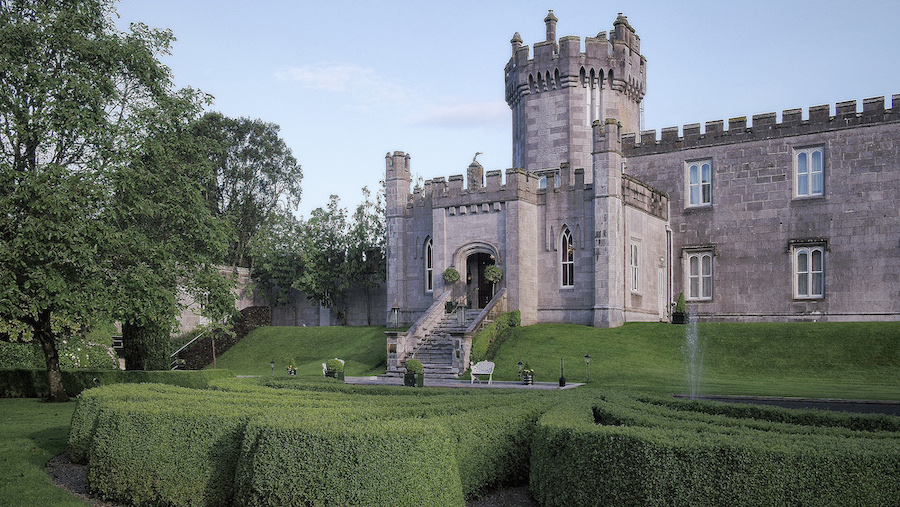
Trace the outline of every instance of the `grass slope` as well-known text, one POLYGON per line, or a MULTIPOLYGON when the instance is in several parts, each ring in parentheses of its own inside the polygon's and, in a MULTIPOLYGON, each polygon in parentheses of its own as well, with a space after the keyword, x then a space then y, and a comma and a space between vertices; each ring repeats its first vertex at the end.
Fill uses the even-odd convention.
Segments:
POLYGON ((286 367, 292 358, 300 376, 322 376, 322 361, 336 357, 345 360, 345 375, 350 376, 360 376, 384 373, 386 366, 386 341, 383 327, 262 327, 253 331, 244 339, 218 358, 216 367, 229 369, 240 375, 271 375, 270 361, 276 361, 275 376, 287 376, 286 367))
MULTIPOLYGON (((698 326, 703 355, 701 394, 727 394, 900 400, 900 323, 771 323, 757 324, 707 323, 698 326)), ((516 363, 521 360, 536 369, 536 381, 555 381, 559 379, 560 357, 565 360, 565 376, 568 382, 584 382, 586 378, 585 354, 591 354, 591 387, 626 387, 661 393, 688 393, 687 372, 684 359, 685 326, 650 323, 633 323, 614 329, 598 329, 582 326, 552 324, 530 326, 517 329, 500 350, 496 358, 495 379, 513 379, 517 373, 516 363)))
POLYGON ((44 469, 48 461, 65 450, 71 418, 76 404, 72 402, 61 404, 48 404, 36 399, 0 399, 0 476, 0 505, 20 506, 41 505, 66 506, 85 506, 89 504, 54 486, 44 469))

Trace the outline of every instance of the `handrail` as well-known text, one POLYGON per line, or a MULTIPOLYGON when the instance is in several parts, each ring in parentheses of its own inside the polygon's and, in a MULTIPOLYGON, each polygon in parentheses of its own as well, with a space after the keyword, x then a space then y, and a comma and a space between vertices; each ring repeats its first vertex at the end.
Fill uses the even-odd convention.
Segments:
POLYGON ((181 351, 185 349, 207 333, 211 329, 206 329, 199 334, 194 338, 174 352, 170 355, 170 359, 176 357, 181 351))
POLYGON ((476 329, 490 313, 499 302, 506 296, 507 288, 504 287, 499 291, 495 295, 479 315, 477 319, 465 330, 466 334, 473 333, 476 329))

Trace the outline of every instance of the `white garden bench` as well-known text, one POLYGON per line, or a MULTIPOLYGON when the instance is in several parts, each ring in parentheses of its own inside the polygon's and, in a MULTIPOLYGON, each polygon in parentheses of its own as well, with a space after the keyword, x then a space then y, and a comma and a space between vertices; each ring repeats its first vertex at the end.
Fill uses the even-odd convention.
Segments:
POLYGON ((489 361, 481 361, 471 366, 470 373, 471 380, 470 383, 474 383, 477 376, 482 375, 486 375, 490 378, 487 379, 490 386, 492 383, 492 374, 495 366, 493 362, 489 361))

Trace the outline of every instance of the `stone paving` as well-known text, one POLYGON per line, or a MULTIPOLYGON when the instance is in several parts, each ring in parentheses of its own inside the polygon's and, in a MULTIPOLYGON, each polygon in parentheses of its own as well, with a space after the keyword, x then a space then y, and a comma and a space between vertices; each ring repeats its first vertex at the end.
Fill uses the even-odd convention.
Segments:
MULTIPOLYGON (((469 380, 431 379, 426 376, 424 382, 425 387, 457 388, 496 389, 519 389, 542 390, 563 390, 576 388, 584 384, 580 383, 566 383, 565 387, 560 388, 558 382, 536 382, 530 386, 517 381, 493 381, 492 385, 485 381, 471 383, 469 380)), ((403 377, 383 377, 379 376, 359 377, 349 377, 345 377, 345 383, 359 385, 403 385, 403 377)))

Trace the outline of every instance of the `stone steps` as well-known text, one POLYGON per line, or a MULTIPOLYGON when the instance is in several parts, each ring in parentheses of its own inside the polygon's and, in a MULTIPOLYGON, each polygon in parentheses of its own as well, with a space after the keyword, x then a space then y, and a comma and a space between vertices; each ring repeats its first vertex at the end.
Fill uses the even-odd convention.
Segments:
MULTIPOLYGON (((455 338, 465 333, 466 329, 476 320, 481 311, 471 310, 467 312, 464 327, 459 327, 456 314, 448 314, 431 329, 427 332, 414 357, 423 363, 423 372, 428 379, 457 379, 460 373, 457 368, 453 367, 454 343, 455 338)), ((403 377, 403 370, 386 373, 379 377, 390 378, 403 377)))

